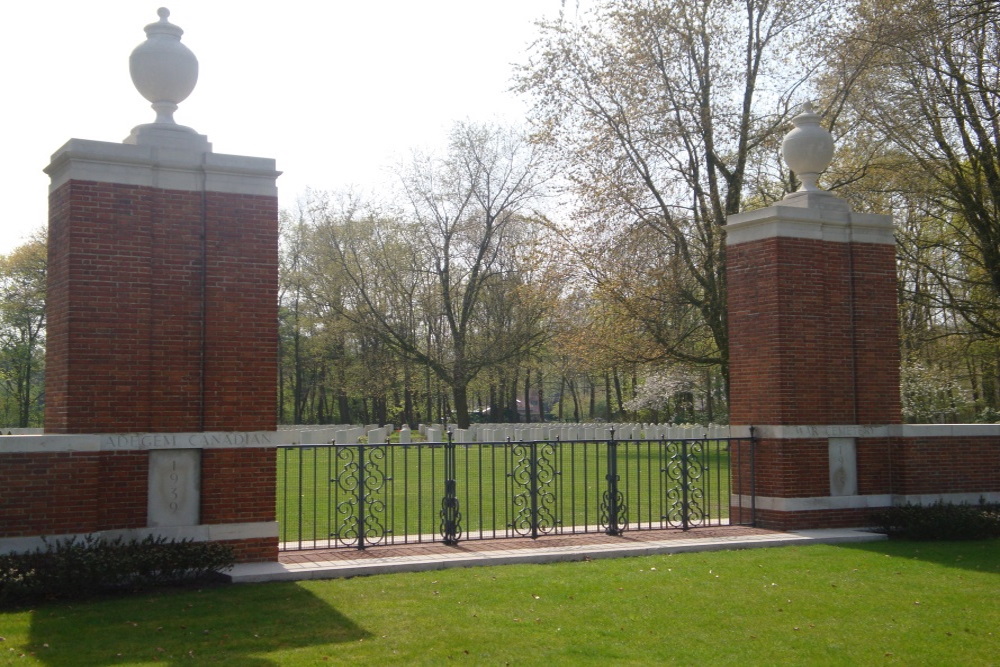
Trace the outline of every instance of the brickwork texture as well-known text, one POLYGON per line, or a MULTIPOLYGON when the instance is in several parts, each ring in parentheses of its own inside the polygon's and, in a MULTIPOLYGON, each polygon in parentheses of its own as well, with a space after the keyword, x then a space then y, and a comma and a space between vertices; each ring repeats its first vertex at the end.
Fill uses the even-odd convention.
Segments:
POLYGON ((277 202, 275 197, 178 191, 104 183, 70 181, 51 194, 50 215, 46 431, 53 433, 137 432, 175 432, 215 430, 272 430, 276 429, 277 319, 277 202))

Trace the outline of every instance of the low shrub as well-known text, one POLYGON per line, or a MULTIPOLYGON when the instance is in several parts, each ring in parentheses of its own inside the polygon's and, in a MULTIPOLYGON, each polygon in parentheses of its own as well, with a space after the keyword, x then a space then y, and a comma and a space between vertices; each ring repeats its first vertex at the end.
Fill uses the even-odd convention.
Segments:
POLYGON ((89 535, 79 539, 75 538, 48 543, 32 552, 0 555, 0 605, 33 603, 39 601, 82 598, 100 594, 139 591, 158 586, 177 585, 224 580, 222 573, 233 566, 235 558, 231 548, 218 543, 170 540, 166 538, 150 536, 140 540, 108 539, 89 535))
POLYGON ((930 505, 920 505, 910 504, 885 509, 875 513, 873 518, 878 529, 893 538, 920 540, 973 540, 988 539, 1000 537, 1000 504, 990 504, 981 500, 978 505, 945 503, 938 501, 930 505))

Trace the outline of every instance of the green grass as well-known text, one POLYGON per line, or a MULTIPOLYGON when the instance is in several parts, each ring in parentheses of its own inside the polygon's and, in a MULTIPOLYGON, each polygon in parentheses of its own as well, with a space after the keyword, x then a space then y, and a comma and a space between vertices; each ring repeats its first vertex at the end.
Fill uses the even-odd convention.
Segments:
MULTIPOLYGON (((277 514, 284 542, 324 540, 332 533, 351 535, 358 507, 349 505, 356 492, 357 448, 336 451, 328 447, 281 449, 278 456, 277 514)), ((364 508, 378 535, 384 527, 394 536, 438 534, 445 475, 444 447, 404 447, 395 445, 378 450, 379 457, 365 463, 378 472, 367 494, 374 503, 364 508)), ((481 532, 505 537, 512 525, 527 531, 518 513, 527 512, 526 494, 516 503, 515 499, 525 489, 516 482, 527 480, 527 469, 517 465, 524 452, 512 451, 509 446, 456 445, 455 469, 464 534, 481 532)), ((607 446, 604 442, 566 443, 539 449, 541 489, 548 527, 597 526, 601 521, 601 507, 608 469, 607 446)), ((628 508, 627 517, 631 528, 668 528, 663 518, 674 501, 669 492, 679 484, 662 472, 670 455, 662 442, 621 442, 618 449, 617 462, 620 489, 628 508)), ((729 455, 724 443, 713 442, 700 445, 701 478, 691 484, 701 495, 697 502, 712 523, 729 518, 729 455)))
POLYGON ((888 542, 863 545, 790 547, 556 564, 476 568, 326 581, 248 585, 44 607, 31 611, 0 613, 0 663, 24 665, 201 664, 257 665, 373 664, 566 665, 595 664, 997 665, 1000 646, 1000 541, 941 543, 888 542))

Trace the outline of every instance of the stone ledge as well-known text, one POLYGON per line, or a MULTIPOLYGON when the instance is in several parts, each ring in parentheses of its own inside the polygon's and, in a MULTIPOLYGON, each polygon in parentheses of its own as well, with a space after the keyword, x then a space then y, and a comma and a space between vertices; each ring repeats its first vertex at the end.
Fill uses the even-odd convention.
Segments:
POLYGON ((805 208, 784 203, 761 209, 728 216, 726 227, 726 245, 730 245, 779 237, 842 243, 863 243, 895 245, 891 215, 853 213, 846 207, 805 208))
MULTIPOLYGON (((880 509, 908 503, 926 505, 939 502, 960 504, 964 503, 973 504, 978 503, 980 499, 990 502, 1000 502, 1000 493, 992 492, 978 493, 959 493, 916 494, 912 495, 900 494, 886 494, 843 496, 797 497, 786 498, 758 496, 755 501, 754 509, 767 511, 790 512, 823 511, 857 509, 880 509)), ((750 508, 753 501, 751 496, 732 495, 731 504, 742 503, 743 507, 750 508)))
POLYGON ((277 197, 276 179, 282 172, 276 171, 274 159, 211 153, 210 144, 203 150, 158 146, 134 145, 78 139, 71 139, 52 155, 50 164, 44 170, 51 178, 50 193, 72 180, 172 190, 213 192, 277 197))
POLYGON ((848 425, 762 425, 753 427, 755 436, 762 439, 805 439, 843 437, 864 438, 897 438, 908 439, 919 438, 1000 437, 1000 424, 958 424, 848 425))
POLYGON ((13 453, 58 453, 81 452, 139 451, 170 449, 229 449, 274 447, 281 443, 278 433, 273 431, 253 431, 245 432, 163 433, 105 434, 57 434, 0 436, 0 454, 13 453))

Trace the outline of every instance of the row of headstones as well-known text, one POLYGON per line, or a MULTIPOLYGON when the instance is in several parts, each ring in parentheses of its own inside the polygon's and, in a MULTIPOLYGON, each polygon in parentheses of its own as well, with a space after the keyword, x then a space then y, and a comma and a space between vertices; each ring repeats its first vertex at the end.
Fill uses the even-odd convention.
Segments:
POLYGON ((370 443, 384 443, 395 429, 393 424, 381 425, 374 424, 365 426, 347 425, 336 425, 306 428, 298 427, 280 427, 279 433, 282 444, 300 444, 307 445, 328 444, 332 443, 342 445, 359 444, 364 437, 370 443))
MULTIPOLYGON (((474 424, 468 429, 460 429, 455 425, 427 424, 419 424, 418 431, 427 443, 446 443, 448 431, 454 443, 474 443, 532 441, 575 441, 608 440, 613 437, 617 440, 652 440, 708 438, 714 439, 734 437, 729 426, 674 425, 629 423, 625 424, 569 424, 536 423, 532 424, 474 424)), ((284 444, 329 444, 348 445, 361 443, 363 438, 369 443, 385 443, 394 431, 394 424, 361 426, 339 425, 305 430, 295 427, 282 429, 284 444)), ((409 444, 413 442, 412 432, 406 424, 398 432, 398 443, 409 444)))
MULTIPOLYGON (((459 429, 455 426, 450 426, 453 441, 459 443, 521 441, 551 441, 558 440, 563 442, 601 440, 645 440, 711 438, 730 438, 729 426, 709 426, 691 425, 685 426, 633 423, 567 424, 535 423, 531 424, 474 424, 468 429, 459 429)), ((437 438, 441 437, 440 427, 433 427, 433 436, 437 438)), ((426 434, 428 442, 437 442, 430 434, 426 434)), ((426 427, 425 431, 430 431, 432 427, 426 427)))

